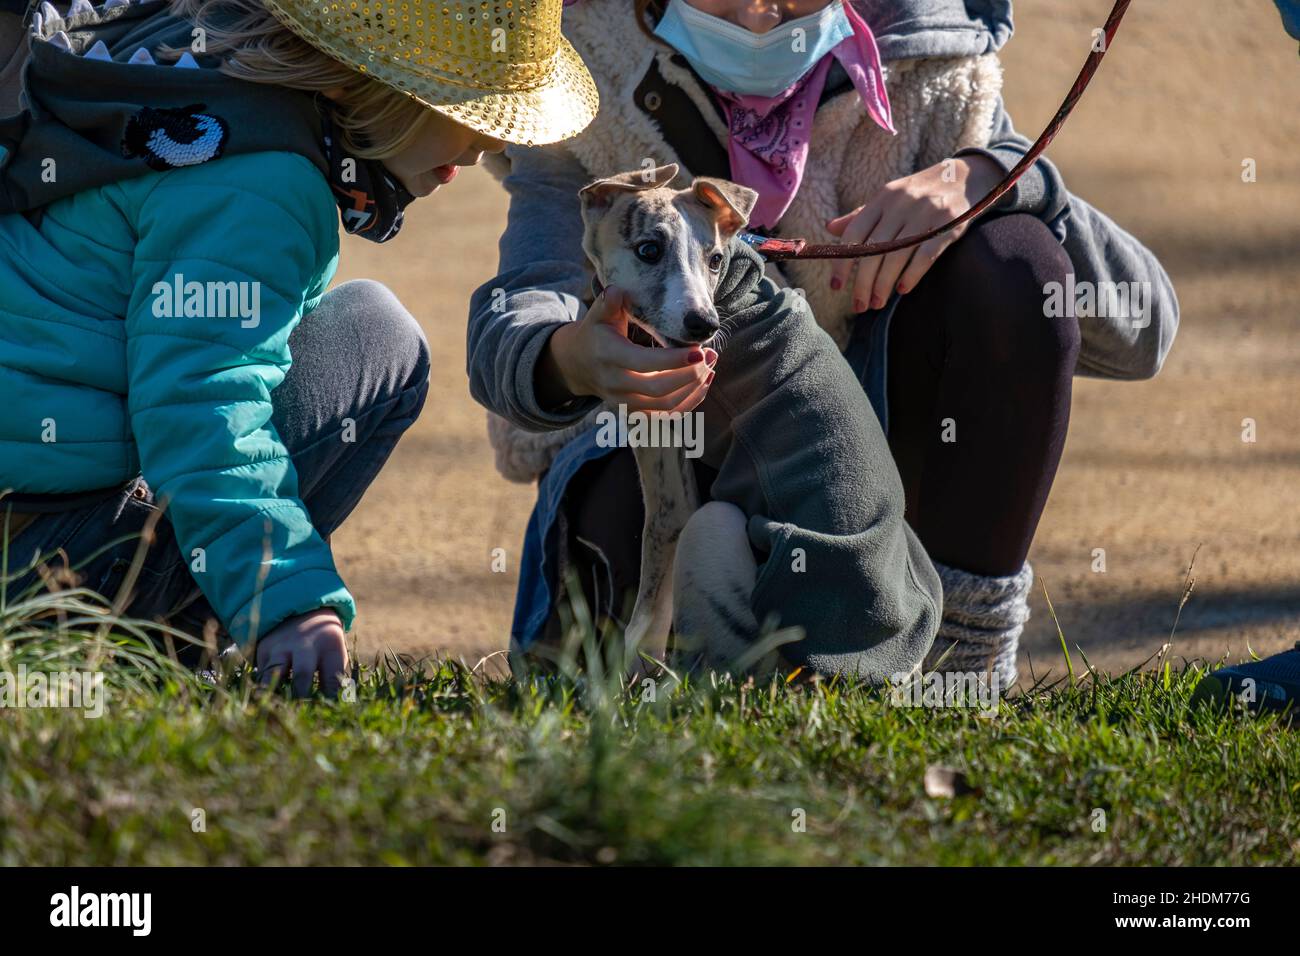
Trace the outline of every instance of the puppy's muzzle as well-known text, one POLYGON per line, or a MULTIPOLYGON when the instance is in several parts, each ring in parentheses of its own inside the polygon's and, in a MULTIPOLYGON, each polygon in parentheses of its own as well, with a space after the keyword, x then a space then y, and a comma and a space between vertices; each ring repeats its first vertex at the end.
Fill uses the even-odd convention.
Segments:
POLYGON ((688 340, 692 342, 703 342, 715 335, 719 329, 720 325, 717 315, 712 311, 707 311, 695 309, 686 313, 683 318, 683 328, 688 340))

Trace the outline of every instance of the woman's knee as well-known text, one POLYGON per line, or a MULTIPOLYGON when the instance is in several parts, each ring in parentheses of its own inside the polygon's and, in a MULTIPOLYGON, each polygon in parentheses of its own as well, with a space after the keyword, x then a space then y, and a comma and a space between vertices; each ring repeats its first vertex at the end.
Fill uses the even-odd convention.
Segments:
POLYGON ((945 266, 947 294, 957 296, 950 333, 952 360, 977 362, 987 368, 1073 370, 1079 349, 1078 321, 1069 316, 1053 317, 1047 306, 1052 283, 1063 283, 1072 266, 1068 255, 1047 226, 1034 216, 1019 214, 979 222, 939 259, 945 266))

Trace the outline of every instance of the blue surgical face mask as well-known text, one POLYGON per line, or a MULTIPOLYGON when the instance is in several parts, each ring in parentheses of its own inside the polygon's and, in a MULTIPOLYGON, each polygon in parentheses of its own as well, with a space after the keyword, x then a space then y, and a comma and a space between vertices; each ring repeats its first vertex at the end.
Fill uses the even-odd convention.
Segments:
POLYGON ((763 34, 755 33, 729 21, 704 13, 682 0, 671 0, 654 34, 680 52, 705 82, 720 89, 743 95, 775 96, 793 86, 853 32, 840 0, 835 0, 818 12, 786 22, 763 34))

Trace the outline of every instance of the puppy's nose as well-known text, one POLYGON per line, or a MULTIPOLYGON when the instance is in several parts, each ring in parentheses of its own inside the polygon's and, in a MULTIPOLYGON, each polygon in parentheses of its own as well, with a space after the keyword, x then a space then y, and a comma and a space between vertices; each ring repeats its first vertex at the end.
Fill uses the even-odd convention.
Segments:
POLYGON ((719 329, 719 321, 714 313, 696 309, 686 313, 683 320, 684 329, 690 338, 697 341, 702 341, 712 336, 719 329))

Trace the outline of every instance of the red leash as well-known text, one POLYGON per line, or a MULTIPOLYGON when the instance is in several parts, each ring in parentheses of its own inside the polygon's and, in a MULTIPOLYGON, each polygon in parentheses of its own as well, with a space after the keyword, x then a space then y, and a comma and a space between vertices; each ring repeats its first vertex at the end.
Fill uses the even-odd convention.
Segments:
POLYGON ((877 243, 842 244, 812 244, 803 239, 785 239, 765 237, 743 232, 740 237, 768 260, 858 258, 885 254, 919 244, 974 219, 1003 197, 1047 148, 1059 132, 1087 88, 1112 42, 1132 0, 1117 0, 1103 29, 1105 38, 1101 50, 1094 50, 1087 59, 1068 95, 1051 121, 1025 156, 992 191, 963 214, 950 222, 921 234, 877 243))

